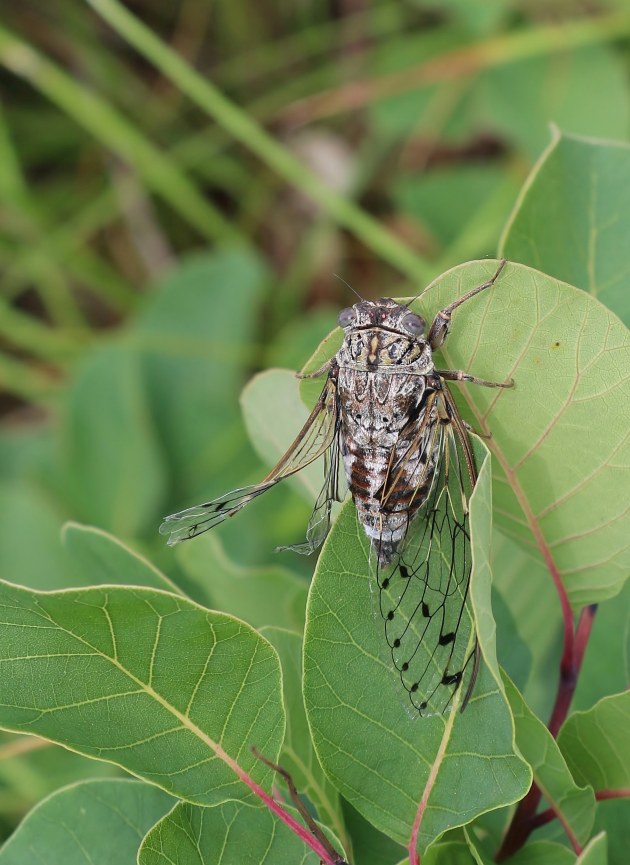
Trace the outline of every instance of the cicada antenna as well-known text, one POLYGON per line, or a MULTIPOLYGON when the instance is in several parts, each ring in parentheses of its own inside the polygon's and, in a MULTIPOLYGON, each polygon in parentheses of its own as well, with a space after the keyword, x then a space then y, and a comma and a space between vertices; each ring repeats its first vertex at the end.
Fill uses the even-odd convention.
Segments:
POLYGON ((432 282, 427 286, 417 295, 413 297, 404 305, 408 308, 416 301, 420 300, 427 291, 431 286, 432 282))
POLYGON ((363 302, 366 301, 347 281, 337 273, 332 274, 341 281, 363 302))

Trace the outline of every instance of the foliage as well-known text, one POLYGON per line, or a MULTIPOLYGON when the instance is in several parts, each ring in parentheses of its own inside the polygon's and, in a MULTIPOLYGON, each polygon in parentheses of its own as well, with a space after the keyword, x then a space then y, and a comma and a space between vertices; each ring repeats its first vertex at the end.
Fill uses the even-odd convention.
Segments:
POLYGON ((10 95, 0 111, 0 267, 0 380, 3 389, 0 434, 0 780, 1 865, 24 861, 124 863, 331 863, 330 844, 351 863, 453 865, 507 860, 519 865, 626 863, 628 846, 630 617, 628 575, 629 260, 627 39, 630 19, 622 2, 564 3, 555 11, 516 0, 310 5, 209 4, 183 0, 162 4, 62 0, 55 16, 38 0, 4 9, 0 26, 0 84, 10 95), (366 297, 410 297, 426 319, 494 271, 496 255, 510 259, 496 286, 458 309, 437 366, 517 383, 501 393, 458 383, 451 388, 463 416, 485 438, 475 440, 479 477, 471 505, 473 569, 470 597, 483 657, 479 680, 466 711, 422 719, 411 713, 386 656, 367 569, 367 545, 350 502, 342 504, 316 565, 290 552, 274 558, 274 546, 300 541, 320 484, 321 466, 311 466, 211 534, 170 551, 155 531, 162 514, 257 480, 292 442, 322 381, 297 381, 287 367, 314 371, 340 344, 335 311, 353 301, 335 270, 366 297), (294 810, 285 781, 253 754, 252 746, 289 771, 317 825, 294 810))

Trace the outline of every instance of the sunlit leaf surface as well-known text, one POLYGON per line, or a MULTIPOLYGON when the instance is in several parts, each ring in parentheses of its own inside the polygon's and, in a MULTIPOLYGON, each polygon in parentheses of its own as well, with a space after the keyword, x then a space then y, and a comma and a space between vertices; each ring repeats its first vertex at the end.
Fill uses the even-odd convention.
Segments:
POLYGON ((529 708, 511 681, 506 677, 504 681, 507 693, 515 720, 517 744, 520 752, 533 768, 535 782, 541 791, 548 806, 552 807, 562 823, 568 827, 580 844, 584 844, 589 837, 592 829, 596 805, 592 787, 579 787, 574 779, 557 744, 545 726, 529 708))
POLYGON ((30 812, 0 851, 0 865, 24 865, 36 862, 40 865, 93 865, 112 861, 113 839, 115 839, 115 861, 121 865, 134 865, 142 839, 148 830, 174 806, 176 801, 155 786, 127 780, 84 781, 56 792, 45 799, 30 812))
POLYGON ((494 623, 489 605, 490 577, 487 549, 483 549, 490 530, 489 474, 487 461, 481 471, 471 511, 473 542, 472 594, 485 661, 466 712, 421 717, 413 710, 386 649, 382 622, 369 575, 366 541, 361 537, 353 504, 345 505, 321 554, 309 599, 304 657, 305 676, 304 689, 306 708, 317 753, 325 770, 348 800, 380 830, 402 843, 407 841, 421 797, 433 769, 438 772, 422 821, 420 843, 422 849, 447 829, 464 824, 483 812, 517 800, 527 790, 532 775, 515 751, 512 721, 499 677, 494 648, 494 623))
MULTIPOLYGON (((630 411, 630 335, 619 319, 593 297, 530 268, 509 263, 492 289, 475 297, 454 312, 449 338, 436 357, 437 368, 458 369, 495 381, 515 380, 514 389, 493 390, 464 383, 450 387, 466 418, 477 431, 492 435, 488 442, 493 458, 495 518, 500 528, 563 580, 572 603, 578 605, 602 600, 619 592, 630 569, 627 486, 624 474, 630 466, 630 438, 627 421, 630 411)), ((437 311, 489 277, 495 269, 494 262, 472 263, 452 269, 433 283, 422 300, 421 309, 429 322, 437 311)), ((313 369, 335 350, 330 341, 315 352, 306 369, 313 369)))
POLYGON ((319 865, 319 858, 303 841, 266 809, 253 809, 238 803, 229 803, 211 808, 200 808, 183 803, 178 806, 152 829, 144 840, 138 859, 139 865, 172 865, 175 861, 181 865, 319 865))
POLYGON ((581 783, 589 783, 597 790, 630 788, 630 756, 626 748, 630 719, 630 691, 601 699, 591 710, 571 714, 560 731, 558 742, 575 778, 581 783))
POLYGON ((72 570, 85 586, 105 583, 116 584, 124 580, 123 584, 143 586, 178 592, 177 587, 163 574, 145 558, 128 547, 121 541, 103 530, 74 523, 66 523, 63 532, 63 544, 72 562, 72 570))
POLYGON ((628 270, 626 241, 630 228, 630 148, 627 143, 582 138, 554 131, 551 143, 533 170, 507 226, 501 249, 507 257, 529 265, 587 291, 600 300, 628 324, 630 320, 630 274, 628 270))
POLYGON ((0 655, 4 679, 0 700, 0 725, 15 731, 37 733, 86 755, 110 761, 180 797, 202 804, 215 804, 231 799, 253 801, 228 764, 232 760, 266 784, 270 773, 249 751, 253 743, 272 759, 276 758, 284 735, 279 662, 271 646, 247 625, 226 615, 205 610, 180 597, 150 589, 108 587, 41 594, 3 583, 0 587, 0 655))

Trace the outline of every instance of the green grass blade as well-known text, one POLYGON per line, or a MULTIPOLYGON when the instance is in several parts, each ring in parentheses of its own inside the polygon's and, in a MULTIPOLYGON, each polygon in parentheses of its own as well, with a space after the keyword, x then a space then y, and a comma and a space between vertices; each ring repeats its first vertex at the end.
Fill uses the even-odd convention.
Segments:
POLYGON ((203 236, 213 241, 234 237, 235 231, 215 208, 206 201, 187 177, 129 121, 99 95, 80 84, 59 67, 7 29, 0 27, 0 63, 17 75, 30 83, 100 141, 132 164, 151 190, 162 197, 191 225, 203 236))
POLYGON ((325 186, 319 177, 312 173, 266 132, 247 114, 227 98, 212 84, 206 80, 115 0, 87 0, 90 4, 116 31, 159 69, 163 75, 175 84, 195 103, 234 137, 252 151, 270 168, 314 201, 340 224, 349 229, 371 249, 412 279, 422 282, 426 279, 428 268, 423 259, 353 203, 325 186))

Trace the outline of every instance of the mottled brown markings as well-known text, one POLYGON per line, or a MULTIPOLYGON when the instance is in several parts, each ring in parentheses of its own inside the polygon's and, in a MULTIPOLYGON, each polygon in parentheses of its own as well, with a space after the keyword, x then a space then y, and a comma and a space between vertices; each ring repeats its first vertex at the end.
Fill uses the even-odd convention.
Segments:
POLYGON ((505 264, 503 260, 492 277, 437 313, 426 337, 424 320, 406 306, 386 298, 376 302, 362 300, 340 314, 339 323, 345 330, 343 343, 336 355, 307 377, 328 376, 315 408, 288 451, 260 484, 234 491, 218 499, 167 518, 161 528, 173 543, 195 536, 231 516, 263 492, 325 453, 326 457, 326 483, 318 499, 300 551, 310 552, 321 543, 329 528, 331 503, 337 496, 337 463, 343 457, 346 476, 359 518, 371 542, 377 584, 381 590, 381 608, 392 659, 410 696, 421 690, 421 699, 410 698, 419 712, 447 709, 474 653, 475 659, 464 704, 470 695, 478 664, 478 653, 468 652, 469 640, 461 626, 466 607, 470 569, 469 540, 466 528, 469 496, 477 477, 469 436, 448 389, 447 379, 496 387, 510 386, 477 379, 465 371, 436 370, 432 355, 447 337, 453 311, 467 300, 494 284, 505 264), (447 688, 446 698, 436 695, 441 688, 447 688), (413 520, 417 532, 408 532, 413 520))

